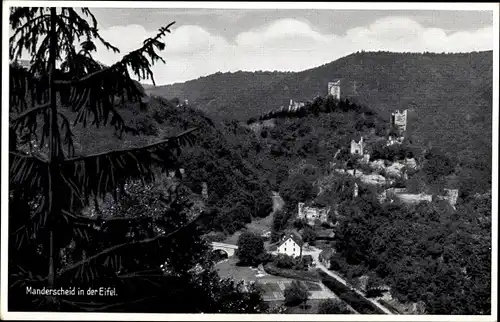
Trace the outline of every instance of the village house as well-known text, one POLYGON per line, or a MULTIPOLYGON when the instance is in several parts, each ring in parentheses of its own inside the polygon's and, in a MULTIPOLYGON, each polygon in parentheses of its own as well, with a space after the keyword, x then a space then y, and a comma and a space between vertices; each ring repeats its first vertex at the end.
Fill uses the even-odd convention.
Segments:
POLYGON ((290 231, 284 235, 282 239, 277 248, 277 251, 279 254, 283 254, 294 257, 302 257, 302 248, 304 243, 301 236, 295 231, 290 231))

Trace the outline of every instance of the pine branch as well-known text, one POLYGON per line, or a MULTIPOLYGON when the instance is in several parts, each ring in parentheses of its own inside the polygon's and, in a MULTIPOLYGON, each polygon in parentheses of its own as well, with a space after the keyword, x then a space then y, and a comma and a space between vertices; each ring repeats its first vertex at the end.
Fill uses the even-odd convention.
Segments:
POLYGON ((159 268, 155 268, 153 269, 149 269, 141 271, 140 271, 124 274, 119 275, 116 277, 121 278, 132 278, 140 276, 150 276, 148 275, 140 275, 143 274, 148 273, 159 272, 160 270, 159 268))
POLYGON ((200 214, 184 225, 173 231, 165 235, 159 235, 155 237, 151 238, 144 239, 139 241, 135 241, 112 246, 104 250, 85 259, 75 263, 71 265, 60 270, 57 275, 60 276, 63 274, 73 270, 91 262, 93 260, 104 255, 114 252, 121 249, 135 245, 147 244, 161 240, 169 239, 176 235, 176 234, 194 224, 199 220, 207 214, 202 211, 200 214))
POLYGON ((167 27, 160 28, 159 32, 154 38, 150 38, 145 41, 144 42, 143 46, 123 56, 121 60, 108 67, 98 71, 96 71, 86 76, 76 80, 60 80, 56 81, 56 84, 61 85, 73 85, 89 81, 111 71, 119 70, 123 67, 129 65, 132 61, 141 57, 146 52, 150 52, 153 45, 157 45, 158 40, 164 36, 166 32, 170 33, 169 28, 176 22, 173 22, 166 26, 167 27))
POLYGON ((191 133, 198 128, 194 128, 175 136, 156 143, 141 147, 118 150, 114 150, 96 154, 71 158, 60 161, 59 170, 64 181, 77 197, 79 195, 85 197, 85 204, 88 204, 88 198, 97 197, 103 198, 110 192, 116 196, 116 188, 121 186, 131 180, 138 179, 145 183, 153 182, 155 178, 154 168, 159 167, 165 170, 176 169, 177 156, 174 153, 180 154, 181 146, 185 145, 192 144, 191 133))
POLYGON ((48 164, 48 159, 43 159, 37 154, 23 154, 18 152, 10 151, 9 150, 9 154, 11 157, 11 161, 9 162, 13 163, 16 161, 20 160, 24 160, 28 159, 31 162, 39 162, 44 164, 48 164))
POLYGON ((140 147, 132 148, 117 150, 113 150, 95 154, 79 157, 65 159, 64 163, 70 163, 75 162, 84 161, 91 158, 103 157, 114 154, 134 153, 135 152, 144 151, 159 147, 162 145, 170 143, 174 140, 178 140, 197 130, 199 128, 197 127, 190 129, 183 132, 167 139, 154 143, 140 147))
POLYGON ((23 120, 24 118, 33 114, 36 114, 44 111, 50 107, 50 103, 44 103, 46 104, 37 105, 34 107, 26 110, 15 117, 11 118, 10 121, 11 124, 14 124, 18 122, 23 120))
POLYGON ((36 24, 40 20, 46 19, 46 20, 50 19, 50 14, 43 14, 35 18, 29 19, 23 26, 16 28, 14 34, 10 37, 9 42, 11 44, 10 48, 10 58, 12 59, 21 57, 22 52, 22 48, 24 44, 24 40, 14 45, 15 40, 17 36, 21 33, 21 38, 23 38, 26 34, 33 33, 32 29, 33 30, 39 30, 38 27, 44 23, 46 23, 46 21, 41 22, 35 26, 35 22, 36 24))

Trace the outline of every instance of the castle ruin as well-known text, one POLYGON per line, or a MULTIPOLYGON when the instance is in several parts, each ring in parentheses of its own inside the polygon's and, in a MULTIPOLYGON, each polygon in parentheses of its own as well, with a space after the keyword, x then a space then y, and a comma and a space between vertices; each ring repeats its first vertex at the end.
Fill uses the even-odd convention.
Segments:
POLYGON ((445 189, 447 188, 444 189, 445 195, 441 196, 438 196, 438 199, 441 200, 445 200, 449 202, 449 204, 454 208, 452 209, 456 209, 456 204, 458 200, 459 190, 457 189, 445 189))
POLYGON ((353 140, 351 142, 350 153, 353 155, 358 155, 363 156, 364 154, 364 145, 363 138, 362 136, 358 144, 355 140, 353 140))
POLYGON ((393 126, 399 130, 404 132, 405 130, 406 132, 407 122, 407 110, 402 111, 401 113, 398 109, 393 113, 391 113, 391 117, 390 122, 392 127, 393 126))
POLYGON ((340 100, 340 79, 338 79, 331 82, 328 82, 328 95, 331 95, 338 100, 340 100))
POLYGON ((328 213, 329 213, 331 209, 330 207, 321 209, 321 208, 306 207, 304 203, 300 202, 299 204, 298 202, 298 219, 306 219, 309 225, 314 225, 316 220, 318 220, 322 223, 326 223, 329 221, 328 218, 328 213))
POLYGON ((292 99, 290 99, 290 101, 288 109, 290 111, 296 111, 300 108, 305 106, 305 103, 303 102, 297 102, 292 99))

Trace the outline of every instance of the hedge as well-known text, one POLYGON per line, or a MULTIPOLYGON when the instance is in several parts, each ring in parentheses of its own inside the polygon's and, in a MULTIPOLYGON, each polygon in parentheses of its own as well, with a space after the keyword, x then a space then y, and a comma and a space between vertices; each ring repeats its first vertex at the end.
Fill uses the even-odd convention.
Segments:
POLYGON ((284 269, 278 268, 273 262, 268 262, 263 266, 265 271, 269 274, 288 278, 295 279, 311 281, 317 282, 321 280, 317 273, 308 271, 297 270, 291 269, 284 269))
POLYGON ((362 314, 386 314, 382 311, 372 303, 361 296, 347 286, 341 283, 335 279, 323 272, 319 272, 321 279, 322 283, 338 296, 341 299, 351 306, 353 309, 362 314))

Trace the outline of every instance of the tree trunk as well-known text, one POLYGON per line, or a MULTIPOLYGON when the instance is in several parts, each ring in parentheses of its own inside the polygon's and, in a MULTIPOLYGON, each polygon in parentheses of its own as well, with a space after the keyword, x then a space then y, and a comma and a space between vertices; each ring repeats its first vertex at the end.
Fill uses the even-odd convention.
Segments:
MULTIPOLYGON (((49 70, 49 88, 50 110, 50 127, 49 150, 49 166, 48 189, 48 197, 49 205, 47 222, 49 231, 49 258, 48 281, 48 288, 56 288, 56 282, 55 277, 56 273, 56 265, 58 256, 57 245, 55 238, 55 230, 56 222, 59 216, 59 203, 54 191, 58 189, 58 162, 61 156, 60 140, 57 121, 57 103, 56 90, 54 82, 54 78, 56 67, 57 45, 56 20, 56 7, 50 8, 51 20, 49 58, 48 64, 49 70)), ((55 301, 55 297, 49 297, 49 305, 53 305, 55 301)))

